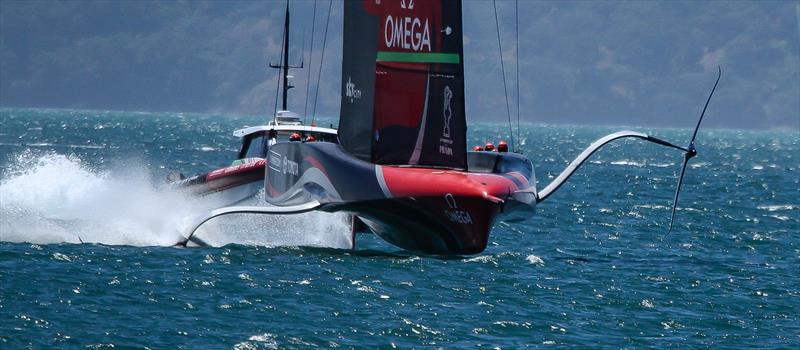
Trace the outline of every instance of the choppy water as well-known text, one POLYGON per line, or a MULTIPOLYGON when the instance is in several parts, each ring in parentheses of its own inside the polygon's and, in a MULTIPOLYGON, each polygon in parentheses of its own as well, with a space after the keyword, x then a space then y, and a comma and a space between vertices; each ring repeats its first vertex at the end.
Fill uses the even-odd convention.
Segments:
MULTIPOLYGON (((238 146, 230 131, 241 126, 259 124, 259 118, 178 114, 15 109, 0 109, 0 215, 0 348, 212 348, 455 347, 645 347, 798 348, 800 338, 800 131, 701 130, 698 139, 699 156, 690 164, 674 233, 664 237, 681 154, 631 140, 602 150, 526 222, 496 226, 488 249, 481 255, 449 259, 420 257, 394 248, 367 234, 358 238, 358 251, 346 251, 347 227, 337 215, 313 214, 298 218, 236 218, 211 224, 204 233, 221 247, 189 249, 171 248, 186 215, 199 209, 159 187, 168 170, 199 172, 230 162, 238 146)), ((541 188, 591 141, 618 128, 532 125, 523 125, 523 151, 534 161, 541 188)), ((501 124, 472 123, 470 145, 493 139, 507 129, 501 124)), ((658 129, 646 131, 683 144, 692 130, 658 129)))

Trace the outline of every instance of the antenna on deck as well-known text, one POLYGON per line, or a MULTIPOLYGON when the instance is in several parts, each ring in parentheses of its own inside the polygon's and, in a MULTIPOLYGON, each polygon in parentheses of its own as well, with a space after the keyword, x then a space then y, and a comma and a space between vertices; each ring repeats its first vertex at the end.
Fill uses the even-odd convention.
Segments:
POLYGON ((503 84, 505 96, 505 100, 507 113, 511 144, 511 149, 516 151, 516 145, 514 141, 514 136, 511 119, 507 87, 504 64, 499 24, 496 4, 496 0, 493 1, 495 24, 496 22, 497 37, 500 56, 501 67, 501 71, 503 79, 503 84))
POLYGON ((314 40, 316 17, 316 8, 317 3, 315 0, 313 8, 312 18, 311 37, 309 49, 309 67, 307 71, 306 88, 306 94, 304 103, 303 118, 303 124, 307 124, 305 122, 307 117, 308 103, 310 93, 310 89, 311 83, 310 84, 311 73, 313 66, 313 56, 314 40))
POLYGON ((325 25, 325 29, 323 33, 323 42, 321 55, 320 60, 318 73, 314 99, 313 101, 312 114, 311 125, 314 126, 316 122, 315 123, 316 113, 316 108, 320 85, 320 81, 321 77, 325 54, 327 38, 328 29, 330 20, 333 0, 329 2, 328 12, 325 25))
MULTIPOLYGON (((516 81, 516 100, 517 104, 516 108, 517 124, 517 137, 521 139, 520 132, 520 90, 519 67, 519 50, 520 52, 519 43, 519 17, 518 0, 515 0, 515 43, 516 57, 515 61, 516 81)), ((519 153, 519 145, 518 143, 513 151, 519 153)))

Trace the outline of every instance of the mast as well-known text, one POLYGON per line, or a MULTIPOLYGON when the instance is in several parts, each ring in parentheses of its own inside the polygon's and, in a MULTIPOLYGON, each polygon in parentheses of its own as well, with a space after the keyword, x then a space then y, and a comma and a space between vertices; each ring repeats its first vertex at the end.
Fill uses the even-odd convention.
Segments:
POLYGON ((288 90, 295 87, 289 84, 289 68, 303 68, 303 62, 298 66, 290 66, 288 61, 289 47, 289 39, 290 21, 289 2, 287 0, 285 14, 283 45, 282 52, 284 53, 280 64, 274 64, 270 63, 269 67, 283 70, 282 71, 283 84, 282 95, 282 110, 287 110, 288 90))
POLYGON ((288 2, 287 0, 286 12, 285 16, 284 39, 284 45, 283 52, 284 54, 282 63, 283 69, 283 87, 282 106, 282 110, 287 110, 287 99, 288 91, 291 87, 288 83, 288 57, 289 39, 290 17, 288 2))

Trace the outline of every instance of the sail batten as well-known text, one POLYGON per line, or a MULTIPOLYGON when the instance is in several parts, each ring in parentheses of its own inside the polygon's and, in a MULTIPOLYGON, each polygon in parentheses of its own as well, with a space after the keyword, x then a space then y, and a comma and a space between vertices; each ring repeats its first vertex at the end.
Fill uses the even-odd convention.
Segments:
POLYGON ((383 0, 345 1, 340 136, 343 147, 357 157, 377 164, 446 167, 460 169, 466 169, 466 122, 464 114, 463 49, 460 1, 443 0, 423 1, 383 0))
POLYGON ((377 53, 377 61, 400 62, 429 63, 437 63, 460 64, 460 56, 456 53, 431 53, 409 52, 399 52, 381 51, 377 53))

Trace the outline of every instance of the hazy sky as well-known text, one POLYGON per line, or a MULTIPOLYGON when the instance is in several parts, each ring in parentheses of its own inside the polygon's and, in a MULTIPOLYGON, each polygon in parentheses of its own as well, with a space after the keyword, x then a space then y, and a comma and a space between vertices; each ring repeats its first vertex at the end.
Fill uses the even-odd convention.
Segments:
MULTIPOLYGON (((723 77, 709 109, 706 125, 714 127, 800 128, 800 3, 796 1, 612 2, 519 1, 520 119, 531 122, 611 124, 690 127, 695 122, 716 76, 716 65, 722 65, 723 77)), ((284 1, 265 1, 30 1, 0 0, 0 106, 18 106, 190 112, 213 112, 261 115, 271 114, 275 104, 276 72, 266 65, 279 60, 284 1)), ((506 112, 492 3, 487 1, 464 1, 466 100, 468 120, 506 120, 506 112)), ((342 3, 334 0, 317 110, 322 116, 338 116, 340 85, 342 3)), ((328 1, 318 1, 313 61, 308 61, 313 1, 292 1, 291 63, 298 65, 305 54, 305 67, 313 66, 312 82, 316 75, 328 1)), ((515 81, 514 1, 497 1, 512 115, 516 116, 515 81)), ((290 109, 304 112, 307 69, 293 70, 295 88, 290 93, 290 109)))

